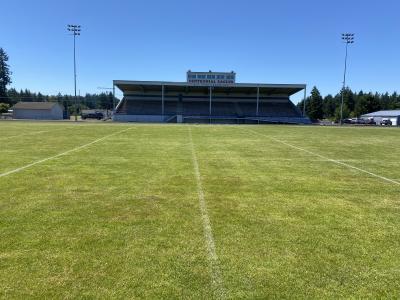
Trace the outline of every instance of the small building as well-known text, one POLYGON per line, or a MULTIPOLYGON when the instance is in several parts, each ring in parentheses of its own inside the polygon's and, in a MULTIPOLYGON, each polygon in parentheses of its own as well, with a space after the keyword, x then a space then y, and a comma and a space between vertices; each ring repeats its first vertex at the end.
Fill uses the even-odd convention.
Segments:
POLYGON ((375 112, 365 114, 360 117, 363 119, 373 119, 376 124, 380 126, 380 122, 384 119, 388 119, 392 122, 392 126, 400 126, 400 110, 384 110, 375 112))
POLYGON ((18 102, 12 107, 13 111, 13 119, 27 119, 48 120, 62 120, 64 115, 63 112, 63 107, 59 104, 55 102, 18 102))

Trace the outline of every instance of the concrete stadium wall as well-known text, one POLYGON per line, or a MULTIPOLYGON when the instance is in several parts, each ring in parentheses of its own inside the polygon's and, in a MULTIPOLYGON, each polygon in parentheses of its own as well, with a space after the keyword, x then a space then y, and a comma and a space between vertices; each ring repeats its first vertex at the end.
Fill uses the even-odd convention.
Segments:
POLYGON ((121 115, 115 114, 113 117, 113 121, 122 122, 148 122, 152 123, 153 122, 157 123, 160 122, 164 122, 165 116, 159 115, 121 115))

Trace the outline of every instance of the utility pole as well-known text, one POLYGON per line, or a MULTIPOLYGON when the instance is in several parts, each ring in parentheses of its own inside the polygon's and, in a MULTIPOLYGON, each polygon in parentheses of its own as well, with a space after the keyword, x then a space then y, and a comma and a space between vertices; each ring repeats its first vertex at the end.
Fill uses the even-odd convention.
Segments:
POLYGON ((66 26, 68 31, 72 32, 73 38, 73 43, 74 47, 73 51, 74 57, 74 87, 75 105, 75 121, 77 121, 78 109, 77 93, 76 82, 76 42, 75 39, 77 38, 75 37, 80 35, 81 27, 80 25, 72 25, 70 24, 66 26))

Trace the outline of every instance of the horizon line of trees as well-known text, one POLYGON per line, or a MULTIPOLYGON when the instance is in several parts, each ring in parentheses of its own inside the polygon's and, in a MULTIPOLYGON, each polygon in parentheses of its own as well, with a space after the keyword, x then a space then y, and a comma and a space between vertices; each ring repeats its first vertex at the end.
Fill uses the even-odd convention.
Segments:
MULTIPOLYGON (((63 106, 65 110, 72 114, 76 109, 75 100, 75 96, 64 94, 59 93, 56 95, 45 95, 39 92, 38 93, 32 92, 27 89, 18 91, 14 88, 7 90, 6 97, 0 98, 0 103, 6 104, 9 108, 18 102, 22 101, 27 102, 57 102, 63 106)), ((103 92, 99 94, 92 94, 88 93, 83 96, 77 96, 77 101, 78 111, 85 109, 102 109, 113 110, 113 94, 110 92, 103 92)), ((116 98, 116 102, 118 101, 116 98)))
MULTIPOLYGON (((112 93, 88 94, 77 97, 78 107, 76 107, 74 96, 57 94, 58 95, 44 95, 40 93, 32 93, 27 89, 18 91, 14 88, 6 89, 12 82, 11 77, 12 73, 7 63, 9 58, 4 49, 0 47, 0 113, 5 112, 13 105, 20 101, 57 102, 63 105, 64 109, 70 113, 84 109, 107 109, 109 110, 113 108, 113 97, 112 93)), ((351 117, 358 117, 364 114, 379 110, 383 110, 400 109, 400 96, 395 92, 391 94, 387 93, 365 93, 362 91, 354 92, 347 87, 343 91, 344 100, 343 111, 343 119, 351 117)), ((341 91, 335 95, 329 94, 323 98, 315 85, 311 92, 311 95, 306 98, 305 109, 306 114, 310 119, 314 121, 325 119, 339 121, 341 116, 340 112, 341 108, 341 91)), ((304 99, 296 105, 303 112, 304 99)))
POLYGON ((84 96, 77 96, 77 106, 75 103, 75 97, 67 94, 63 95, 60 93, 56 95, 45 95, 39 92, 37 93, 32 92, 27 89, 18 91, 14 88, 9 89, 6 87, 12 83, 11 72, 8 63, 9 58, 4 49, 0 47, 0 113, 7 112, 10 107, 20 101, 33 102, 59 102, 69 114, 75 112, 76 108, 80 111, 83 109, 105 109, 109 110, 113 109, 113 94, 110 92, 103 92, 99 94, 92 94, 88 93, 84 96))
MULTIPOLYGON (((362 90, 358 92, 354 92, 348 87, 343 90, 343 119, 360 117, 361 115, 381 110, 391 110, 400 109, 400 95, 395 92, 391 94, 387 93, 364 93, 362 90)), ((323 98, 315 85, 311 91, 311 95, 306 98, 306 102, 305 111, 307 116, 314 121, 326 119, 337 121, 340 121, 340 112, 342 97, 342 93, 340 92, 335 95, 328 94, 323 98)), ((302 112, 304 108, 304 100, 301 100, 297 105, 297 106, 302 112)))

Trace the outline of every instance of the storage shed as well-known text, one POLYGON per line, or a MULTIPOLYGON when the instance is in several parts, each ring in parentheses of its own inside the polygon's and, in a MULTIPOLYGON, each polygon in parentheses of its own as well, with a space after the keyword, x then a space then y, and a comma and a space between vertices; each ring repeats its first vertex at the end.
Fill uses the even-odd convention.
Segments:
POLYGON ((13 119, 29 119, 50 120, 63 120, 63 108, 60 104, 53 102, 17 102, 13 107, 13 119))

